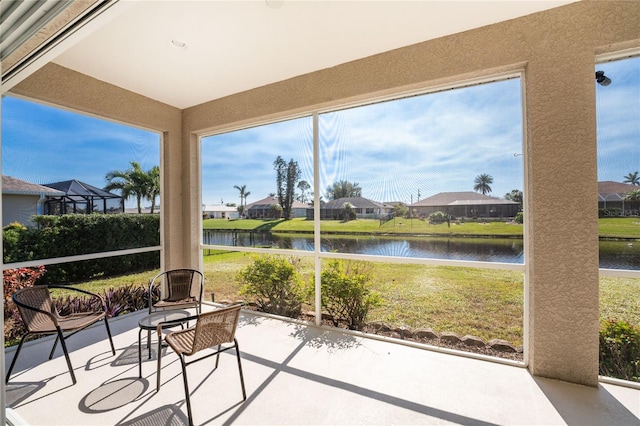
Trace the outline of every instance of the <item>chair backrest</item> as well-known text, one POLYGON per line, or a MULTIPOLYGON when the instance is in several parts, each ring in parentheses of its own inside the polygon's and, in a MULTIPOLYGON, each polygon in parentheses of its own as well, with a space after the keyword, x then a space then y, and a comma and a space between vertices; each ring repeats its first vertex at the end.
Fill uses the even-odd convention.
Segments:
POLYGON ((241 306, 240 304, 201 314, 200 314, 196 323, 194 339, 192 349, 190 355, 207 348, 229 342, 233 342, 239 319, 241 306))
POLYGON ((152 281, 152 286, 155 284, 160 284, 161 293, 160 298, 166 301, 175 302, 192 297, 199 301, 201 297, 203 284, 203 276, 201 272, 193 269, 176 269, 159 273, 152 281))
POLYGON ((55 328, 55 322, 50 316, 39 311, 50 313, 57 319, 58 315, 51 298, 49 290, 46 286, 36 286, 25 288, 18 290, 12 295, 12 299, 18 308, 19 312, 26 327, 29 332, 34 332, 39 330, 55 328))

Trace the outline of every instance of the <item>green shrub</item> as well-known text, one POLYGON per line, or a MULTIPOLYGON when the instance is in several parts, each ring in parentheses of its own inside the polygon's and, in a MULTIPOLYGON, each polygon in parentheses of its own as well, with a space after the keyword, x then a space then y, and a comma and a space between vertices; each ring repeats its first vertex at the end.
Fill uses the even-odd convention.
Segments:
POLYGON ((242 285, 239 294, 253 298, 261 311, 278 315, 293 317, 299 316, 304 298, 303 282, 298 270, 299 260, 266 255, 256 257, 253 264, 247 266, 238 273, 236 278, 242 285))
POLYGON ((615 208, 599 208, 598 210, 598 214, 599 218, 612 217, 620 217, 624 216, 621 208, 613 207, 615 208))
POLYGON ((350 203, 346 201, 343 205, 343 219, 346 223, 347 222, 351 220, 356 220, 357 216, 354 206, 350 203))
POLYGON ((437 224, 442 223, 447 221, 447 214, 441 211, 436 211, 438 212, 431 213, 428 218, 430 223, 433 224, 437 224))
POLYGON ((522 224, 524 220, 524 214, 523 212, 519 212, 515 215, 514 220, 514 222, 522 224))
POLYGON ((601 322, 600 333, 600 354, 599 363, 600 375, 632 381, 640 381, 640 327, 632 325, 625 321, 619 321, 612 319, 606 319, 601 322))
POLYGON ((369 263, 361 261, 351 261, 331 260, 327 268, 321 272, 321 299, 322 307, 331 315, 334 325, 338 326, 341 321, 345 321, 349 329, 362 331, 370 308, 381 305, 382 297, 371 289, 372 279, 372 268, 369 263))
MULTIPOLYGON (((38 225, 34 227, 17 227, 11 225, 3 229, 5 263, 61 257, 160 245, 159 230, 160 220, 157 214, 70 214, 58 216, 34 216, 32 220, 38 225)), ((47 268, 47 274, 37 281, 37 284, 58 284, 86 280, 101 276, 117 275, 126 272, 145 270, 159 267, 159 252, 149 252, 53 265, 47 268)))

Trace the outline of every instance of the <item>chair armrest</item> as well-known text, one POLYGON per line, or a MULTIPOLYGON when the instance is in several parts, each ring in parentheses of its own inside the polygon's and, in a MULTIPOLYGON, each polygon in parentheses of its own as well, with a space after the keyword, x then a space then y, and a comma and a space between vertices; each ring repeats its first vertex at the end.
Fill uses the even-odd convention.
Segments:
POLYGON ((157 335, 160 336, 162 332, 163 326, 171 325, 171 326, 189 322, 190 321, 197 320, 199 317, 199 315, 193 315, 191 316, 174 320, 164 321, 158 324, 156 329, 157 331, 157 335))
POLYGON ((47 285, 48 288, 55 288, 59 289, 70 290, 88 295, 99 299, 101 303, 103 311, 104 311, 106 315, 107 309, 107 308, 105 300, 101 295, 94 293, 81 289, 70 286, 60 285, 47 285))

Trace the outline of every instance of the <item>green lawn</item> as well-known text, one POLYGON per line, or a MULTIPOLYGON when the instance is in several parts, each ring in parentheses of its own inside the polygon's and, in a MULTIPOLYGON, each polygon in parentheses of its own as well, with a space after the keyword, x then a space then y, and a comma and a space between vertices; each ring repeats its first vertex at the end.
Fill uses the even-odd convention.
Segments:
MULTIPOLYGON (((374 289, 382 294, 385 303, 370 313, 369 321, 383 321, 395 326, 408 326, 414 328, 431 328, 439 332, 450 331, 462 335, 471 334, 487 340, 497 338, 506 340, 516 345, 522 345, 523 313, 523 274, 519 272, 484 269, 389 263, 374 263, 374 289)), ((322 221, 323 230, 344 233, 407 233, 445 235, 451 233, 482 235, 515 235, 522 232, 522 226, 497 222, 486 224, 474 223, 431 225, 424 221, 415 220, 390 221, 381 225, 377 220, 358 220, 345 223, 338 221, 322 221)), ((236 280, 237 271, 253 262, 255 254, 226 251, 205 250, 204 264, 205 284, 205 299, 210 300, 213 292, 217 301, 235 301, 243 299, 239 293, 240 285, 236 280)), ((602 277, 600 281, 600 306, 601 318, 610 317, 640 326, 640 279, 602 277)), ((205 227, 209 229, 249 229, 270 230, 281 233, 312 232, 314 222, 301 219, 287 221, 235 220, 205 220, 205 227)), ((640 218, 606 218, 599 221, 601 236, 640 236, 640 218)), ((80 285, 90 291, 99 292, 103 289, 131 284, 145 286, 158 270, 124 276, 96 280, 80 285)), ((313 274, 312 257, 302 260, 304 281, 310 282, 313 274)))
MULTIPOLYGON (((414 328, 431 328, 439 332, 449 331, 464 335, 471 334, 487 340, 497 338, 507 340, 516 345, 522 345, 523 331, 523 272, 483 269, 387 263, 374 263, 374 289, 383 295, 384 303, 370 313, 369 321, 383 321, 395 326, 408 326, 414 328)), ((602 318, 610 317, 626 321, 640 326, 640 279, 602 277, 600 284, 600 309, 602 318)), ((205 258, 206 293, 216 292, 216 300, 236 301, 243 299, 239 294, 240 284, 234 280, 237 272, 252 261, 254 255, 245 253, 223 252, 205 258)), ((308 283, 313 273, 311 258, 303 258, 303 274, 308 283)))
POLYGON ((599 233, 600 237, 605 237, 622 238, 627 237, 640 238, 640 217, 624 217, 622 218, 599 218, 599 233))
MULTIPOLYGON (((413 219, 397 219, 384 222, 374 219, 362 219, 346 222, 335 220, 321 220, 321 230, 325 232, 350 234, 348 233, 385 234, 391 233, 410 234, 463 235, 487 235, 522 236, 522 225, 502 222, 462 222, 458 223, 452 222, 449 227, 447 223, 432 225, 427 220, 413 219)), ((270 231, 279 233, 302 232, 312 233, 314 229, 314 221, 301 218, 297 218, 288 221, 282 220, 267 220, 245 219, 241 220, 209 219, 203 221, 203 229, 234 230, 243 230, 270 231)))
MULTIPOLYGON (((479 235, 513 237, 522 237, 523 225, 501 221, 489 222, 451 222, 450 227, 447 223, 431 225, 427 220, 413 219, 395 219, 382 223, 378 220, 372 219, 362 219, 346 222, 334 220, 321 220, 321 230, 325 232, 347 234, 351 233, 382 234, 388 233, 397 234, 456 235, 479 235)), ((203 221, 203 228, 208 229, 226 229, 269 231, 281 233, 300 232, 313 232, 314 226, 313 221, 299 218, 287 221, 281 220, 265 220, 245 219, 241 220, 209 219, 203 221)), ((599 236, 609 238, 640 238, 640 218, 603 218, 599 219, 599 236)))
MULTIPOLYGON (((383 321, 397 327, 431 328, 438 332, 449 331, 462 335, 474 335, 486 340, 497 338, 506 340, 515 345, 522 345, 523 331, 523 272, 484 269, 373 262, 374 289, 382 294, 385 303, 371 312, 368 321, 383 321)), ((236 301, 244 299, 239 294, 240 285, 235 278, 240 269, 253 262, 255 254, 223 251, 212 251, 204 259, 205 289, 205 300, 211 300, 211 294, 215 293, 215 301, 236 301)), ((600 317, 625 320, 640 327, 640 279, 603 277, 600 281, 600 317)), ((125 276, 95 280, 79 285, 87 290, 101 293, 103 289, 130 284, 146 286, 157 270, 125 276)), ((313 259, 304 257, 301 262, 303 279, 310 284, 313 273, 313 259)), ((312 305, 304 308, 312 310, 312 305)))

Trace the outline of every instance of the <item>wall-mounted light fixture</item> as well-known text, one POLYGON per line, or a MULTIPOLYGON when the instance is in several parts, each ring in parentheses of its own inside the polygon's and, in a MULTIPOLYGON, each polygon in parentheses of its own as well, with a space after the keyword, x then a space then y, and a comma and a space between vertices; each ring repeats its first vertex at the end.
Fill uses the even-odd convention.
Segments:
POLYGON ((607 86, 611 84, 611 79, 607 77, 604 75, 604 71, 596 71, 595 76, 596 82, 601 85, 603 86, 607 86))

